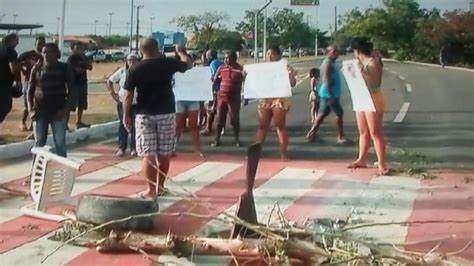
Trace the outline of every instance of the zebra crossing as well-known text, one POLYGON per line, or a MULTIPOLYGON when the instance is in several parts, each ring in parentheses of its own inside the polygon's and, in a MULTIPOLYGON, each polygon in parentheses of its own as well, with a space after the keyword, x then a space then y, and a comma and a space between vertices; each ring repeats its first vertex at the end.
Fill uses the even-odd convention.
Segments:
MULTIPOLYGON (((454 175, 427 182, 410 177, 392 176, 374 177, 372 169, 353 171, 346 170, 343 163, 303 161, 282 162, 263 158, 259 165, 254 191, 258 220, 263 223, 272 223, 276 220, 269 220, 269 213, 276 201, 286 218, 300 224, 309 218, 351 218, 362 222, 375 223, 402 222, 415 219, 422 220, 426 215, 448 209, 444 204, 441 209, 437 208, 440 201, 456 199, 456 204, 449 211, 450 215, 459 219, 474 219, 473 207, 474 185, 455 190, 451 183, 460 181, 462 177, 454 175), (445 198, 435 198, 440 194, 445 198), (435 204, 428 204, 431 199, 435 204)), ((172 162, 170 173, 172 179, 167 185, 171 190, 186 193, 191 192, 197 197, 197 203, 175 197, 163 197, 159 202, 162 215, 157 216, 154 225, 156 234, 170 231, 179 234, 191 234, 202 235, 210 231, 218 232, 229 229, 228 225, 213 220, 225 211, 234 212, 238 198, 244 191, 245 164, 243 158, 220 155, 211 155, 203 159, 190 154, 179 154, 172 162), (165 214, 186 212, 201 213, 203 217, 170 216, 165 214)), ((28 199, 12 196, 8 198, 0 197, 0 265, 39 265, 42 258, 59 244, 46 239, 61 226, 54 222, 40 220, 20 215, 19 207, 29 203, 28 199)), ((144 183, 139 174, 141 166, 140 160, 132 158, 118 159, 113 154, 113 147, 94 145, 83 150, 71 152, 71 157, 86 159, 84 166, 78 174, 73 192, 74 197, 90 193, 128 197, 132 197, 144 189, 144 183)), ((409 240, 413 242, 449 235, 450 231, 459 233, 452 246, 457 246, 474 237, 474 223, 466 223, 451 223, 435 230, 437 234, 431 234, 429 229, 433 224, 402 225, 398 224, 355 230, 356 233, 387 243, 402 244, 409 240)), ((49 258, 43 265, 149 265, 149 261, 139 254, 115 255, 101 254, 92 249, 70 246, 66 246, 49 258)), ((9 171, 0 171, 0 183, 21 189, 21 180, 27 176, 27 162, 17 162, 21 167, 8 166, 9 171)), ((461 255, 474 260, 474 247, 470 247, 461 255)), ((221 258, 218 264, 227 263, 221 258)), ((450 251, 450 246, 442 247, 450 251)), ((160 256, 160 260, 167 257, 160 256)))

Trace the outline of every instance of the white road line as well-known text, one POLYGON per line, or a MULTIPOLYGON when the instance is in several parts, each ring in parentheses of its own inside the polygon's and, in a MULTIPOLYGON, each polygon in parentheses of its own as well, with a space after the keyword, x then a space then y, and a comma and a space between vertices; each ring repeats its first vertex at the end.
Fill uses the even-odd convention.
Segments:
POLYGON ((398 73, 394 71, 391 70, 390 72, 395 75, 398 75, 398 73))
POLYGON ((406 80, 404 76, 400 75, 398 77, 402 80, 406 81, 404 80, 406 80))
POLYGON ((428 69, 421 67, 417 67, 417 69, 424 71, 428 71, 428 69))
POLYGON ((411 84, 406 84, 406 89, 408 93, 412 93, 413 90, 411 84))
MULTIPOLYGON (((242 166, 242 164, 230 163, 206 162, 197 166, 174 177, 172 182, 168 183, 168 187, 174 191, 181 191, 183 186, 188 192, 195 193, 200 189, 207 186, 233 171, 242 166)), ((1 257, 2 261, 2 265, 24 265, 25 257, 34 263, 29 265, 39 265, 39 261, 48 253, 54 249, 59 243, 47 239, 47 237, 55 233, 53 232, 43 237, 2 254, 1 257)), ((87 248, 83 248, 67 245, 52 256, 47 260, 45 265, 63 265, 87 251, 87 248)), ((181 199, 177 197, 163 197, 160 201, 160 210, 163 210, 181 199)), ((105 171, 125 171, 115 169, 108 167, 106 169, 92 173, 96 178, 103 178, 107 177, 105 171)), ((128 169, 126 162, 121 166, 128 169)), ((137 160, 137 166, 140 167, 140 161, 137 160)), ((84 179, 83 176, 80 180, 84 179)))
MULTIPOLYGON (((257 217, 259 222, 267 224, 269 214, 275 202, 278 202, 281 209, 283 211, 291 206, 296 200, 304 195, 312 189, 312 184, 317 180, 324 176, 325 171, 320 170, 293 168, 285 168, 259 187, 254 190, 254 195, 257 212, 257 217)), ((200 235, 206 235, 210 232, 221 232, 229 229, 229 225, 223 223, 217 219, 211 221, 200 230, 200 235)), ((226 212, 235 213, 238 204, 235 204, 227 209, 226 212)), ((276 217, 274 215, 270 223, 275 222, 276 217)), ((218 217, 224 218, 223 214, 218 217)))
POLYGON ((393 121, 395 123, 402 123, 408 111, 410 106, 410 102, 404 102, 399 112, 393 121))
MULTIPOLYGON (((354 209, 352 216, 354 222, 358 220, 365 223, 381 223, 405 221, 409 218, 413 210, 414 204, 420 184, 419 180, 407 177, 389 176, 383 176, 373 179, 361 195, 353 195, 360 199, 355 203, 358 205, 352 205, 354 209)), ((365 228, 349 231, 355 235, 362 235, 374 240, 376 242, 382 242, 396 244, 404 243, 407 233, 408 227, 403 225, 390 225, 386 226, 365 228)))

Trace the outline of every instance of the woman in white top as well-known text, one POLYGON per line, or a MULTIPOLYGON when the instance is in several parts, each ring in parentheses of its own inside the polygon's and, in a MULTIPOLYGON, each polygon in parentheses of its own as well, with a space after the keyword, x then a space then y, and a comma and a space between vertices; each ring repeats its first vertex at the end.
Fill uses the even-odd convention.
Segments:
MULTIPOLYGON (((124 98, 125 94, 124 86, 129 68, 134 64, 139 61, 139 57, 135 54, 129 54, 127 57, 125 66, 124 66, 117 70, 114 74, 110 76, 107 82, 107 87, 112 97, 117 103, 117 110, 118 116, 120 123, 118 133, 118 145, 117 156, 120 157, 124 156, 128 145, 128 137, 129 133, 123 124, 123 111, 122 102, 124 98), (118 94, 114 88, 114 84, 119 84, 119 89, 118 94)), ((137 155, 135 147, 136 147, 135 136, 135 128, 133 125, 130 132, 131 136, 130 149, 130 155, 135 156, 137 155)), ((136 96, 136 92, 131 109, 132 125, 136 124, 134 121, 136 113, 136 107, 137 101, 136 96)))

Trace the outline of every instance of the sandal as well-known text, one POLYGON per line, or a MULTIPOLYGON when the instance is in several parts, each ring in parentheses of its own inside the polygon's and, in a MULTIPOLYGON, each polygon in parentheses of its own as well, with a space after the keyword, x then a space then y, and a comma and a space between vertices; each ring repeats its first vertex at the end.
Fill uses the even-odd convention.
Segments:
POLYGON ((376 176, 391 176, 393 172, 392 170, 387 168, 388 169, 380 170, 376 173, 376 176))
POLYGON ((367 165, 366 164, 364 165, 357 162, 353 162, 346 167, 349 169, 363 169, 367 168, 367 165))

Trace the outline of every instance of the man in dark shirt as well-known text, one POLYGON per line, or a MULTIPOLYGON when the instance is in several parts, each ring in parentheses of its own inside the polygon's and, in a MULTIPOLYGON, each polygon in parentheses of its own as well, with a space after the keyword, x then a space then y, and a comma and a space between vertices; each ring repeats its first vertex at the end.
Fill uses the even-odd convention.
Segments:
MULTIPOLYGON (((17 59, 18 55, 15 49, 18 44, 18 38, 16 34, 9 34, 4 37, 0 46, 0 127, 7 115, 11 111, 12 105, 12 93, 13 89, 18 88, 21 84, 20 68, 17 59)), ((0 142, 4 141, 0 136, 0 142)))
POLYGON ((82 119, 84 110, 87 110, 88 106, 88 89, 87 70, 92 70, 92 66, 84 54, 82 49, 81 44, 77 43, 72 45, 73 53, 68 59, 68 63, 73 67, 75 75, 74 87, 72 89, 72 97, 71 102, 70 111, 75 111, 77 107, 77 114, 76 127, 77 129, 90 127, 90 125, 83 123, 82 119))
POLYGON ((55 142, 56 153, 60 156, 67 157, 66 137, 68 110, 68 102, 70 93, 70 89, 74 81, 74 74, 72 68, 68 64, 57 61, 60 57, 60 52, 58 46, 53 43, 47 43, 43 49, 43 62, 36 64, 32 70, 30 83, 30 87, 28 93, 28 103, 30 107, 30 113, 31 117, 34 122, 33 126, 35 139, 35 146, 41 147, 46 144, 48 133, 48 128, 50 124, 52 129, 54 144, 55 142))
POLYGON ((183 48, 176 46, 176 50, 181 60, 160 57, 158 42, 154 39, 145 39, 141 45, 140 50, 143 55, 143 60, 132 67, 129 71, 124 89, 127 90, 123 104, 124 114, 123 122, 127 128, 131 128, 132 120, 130 116, 130 110, 135 89, 137 94, 137 114, 135 120, 137 152, 139 156, 143 157, 142 171, 147 179, 149 188, 143 195, 154 198, 164 193, 164 184, 170 165, 170 158, 174 151, 175 147, 175 99, 172 87, 172 79, 175 72, 183 72, 192 67, 192 61, 183 48))
MULTIPOLYGON (((28 111, 29 109, 27 103, 27 97, 31 72, 32 69, 35 64, 43 60, 42 51, 45 44, 45 38, 41 36, 36 38, 35 45, 35 49, 23 53, 18 57, 18 61, 21 67, 21 71, 24 80, 22 86, 23 86, 22 90, 24 99, 24 107, 22 116, 22 120, 21 131, 31 131, 33 126, 27 126, 26 123, 29 114, 28 111)), ((26 138, 28 139, 33 138, 33 133, 26 138)))

